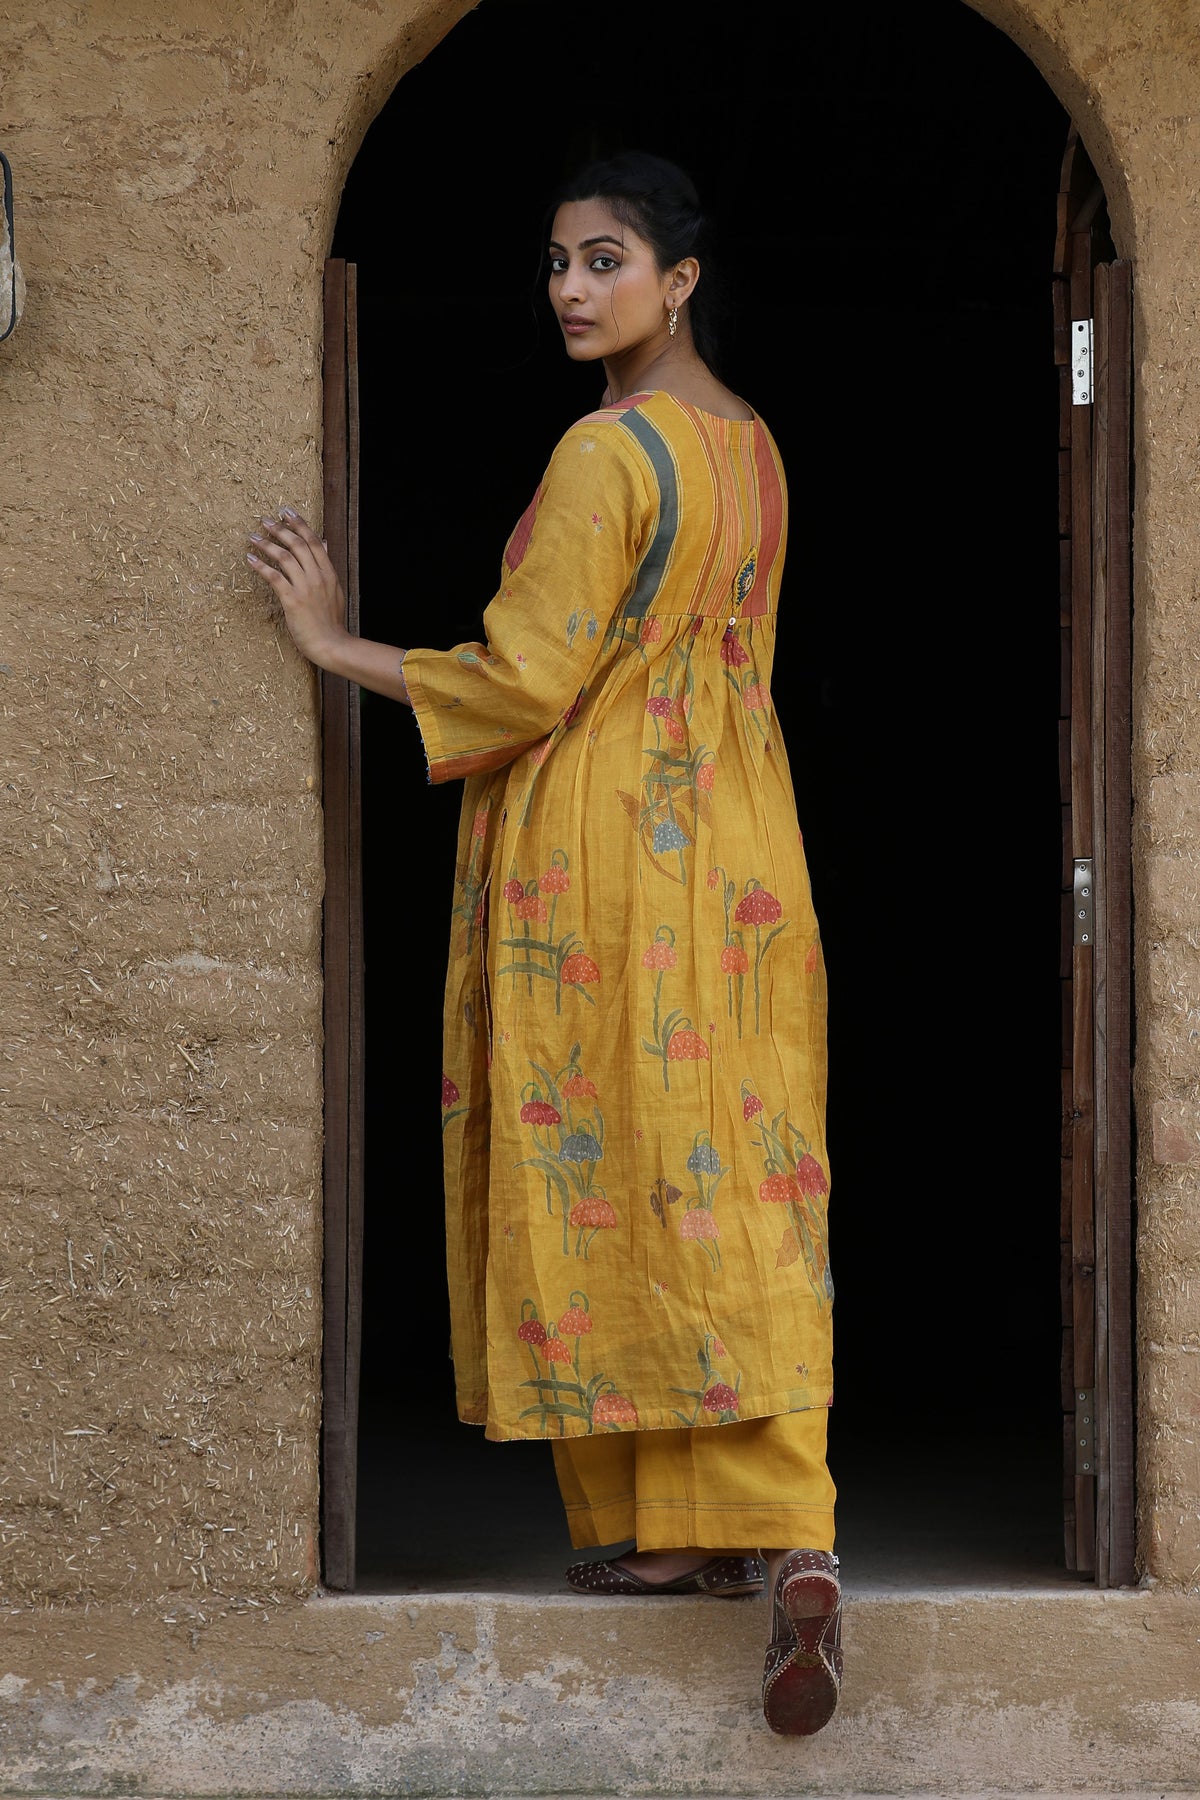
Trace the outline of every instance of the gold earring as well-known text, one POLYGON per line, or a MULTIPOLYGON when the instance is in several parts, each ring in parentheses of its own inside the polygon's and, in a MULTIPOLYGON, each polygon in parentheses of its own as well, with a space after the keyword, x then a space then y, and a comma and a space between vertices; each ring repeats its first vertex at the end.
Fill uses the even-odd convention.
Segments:
POLYGON ((677 308, 673 305, 669 314, 669 334, 672 338, 676 335, 678 315, 677 308))

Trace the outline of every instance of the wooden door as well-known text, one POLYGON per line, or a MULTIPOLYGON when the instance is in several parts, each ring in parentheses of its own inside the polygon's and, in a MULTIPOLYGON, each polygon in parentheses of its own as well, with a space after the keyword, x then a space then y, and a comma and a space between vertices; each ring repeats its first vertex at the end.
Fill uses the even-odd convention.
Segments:
POLYGON ((1055 355, 1059 370, 1062 683, 1060 757, 1063 816, 1063 1143, 1061 1202, 1065 1546, 1067 1566, 1107 1587, 1135 1580, 1133 1507, 1131 1037, 1131 363, 1132 298, 1130 265, 1114 258, 1102 186, 1073 126, 1063 162, 1053 274, 1055 355))
MULTIPOLYGON (((324 943, 324 1277, 323 1402, 321 1464, 323 1581, 331 1588, 352 1589, 355 1584, 355 1521, 363 1227, 363 951, 359 691, 357 685, 322 672, 320 682, 322 721, 322 790, 325 846, 324 943)), ((325 266, 323 403, 324 535, 347 597, 347 628, 358 631, 358 471, 359 437, 355 266, 337 258, 325 266)))

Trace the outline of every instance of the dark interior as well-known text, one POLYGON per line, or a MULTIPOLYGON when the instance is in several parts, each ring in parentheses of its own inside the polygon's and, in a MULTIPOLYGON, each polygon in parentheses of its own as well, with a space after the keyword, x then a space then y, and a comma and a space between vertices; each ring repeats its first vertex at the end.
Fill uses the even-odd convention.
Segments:
MULTIPOLYGON (((558 179, 585 157, 632 144, 689 166, 717 219, 732 313, 720 372, 771 424, 790 473, 791 524, 774 693, 789 749, 830 978, 832 1246, 839 1291, 830 1462, 840 1490, 839 1544, 850 1585, 1054 1580, 1060 1575, 1058 546, 1050 269, 1066 114, 1029 60, 960 0, 818 9, 608 0, 600 15, 534 0, 482 0, 400 84, 368 133, 347 184, 332 251, 358 264, 362 414, 362 631, 390 642, 448 645, 477 636, 508 532, 530 497, 560 431, 599 400, 598 372, 568 364, 542 295, 543 211, 558 179)), ((554 1586, 569 1551, 546 1444, 495 1445, 454 1419, 443 1258, 439 1107, 441 993, 460 789, 429 789, 413 721, 390 701, 363 694, 368 1116, 359 1529, 359 1585, 375 1589, 554 1586)))

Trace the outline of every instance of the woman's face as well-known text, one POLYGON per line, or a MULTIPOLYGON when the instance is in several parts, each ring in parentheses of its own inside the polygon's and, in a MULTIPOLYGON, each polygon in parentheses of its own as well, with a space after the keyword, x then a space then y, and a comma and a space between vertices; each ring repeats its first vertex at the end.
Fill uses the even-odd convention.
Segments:
POLYGON ((549 248, 549 295, 563 332, 568 355, 581 362, 627 353, 660 338, 666 343, 669 277, 659 271, 652 247, 629 227, 620 223, 603 200, 593 199, 562 204, 555 216, 549 248))

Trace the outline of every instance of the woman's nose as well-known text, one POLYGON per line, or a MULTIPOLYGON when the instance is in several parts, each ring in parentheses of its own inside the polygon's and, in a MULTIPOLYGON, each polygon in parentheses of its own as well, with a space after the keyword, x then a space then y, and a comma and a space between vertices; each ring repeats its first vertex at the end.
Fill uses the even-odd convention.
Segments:
POLYGON ((575 301, 583 298, 584 290, 583 271, 579 266, 572 264, 563 274, 560 292, 562 299, 568 301, 575 301))

